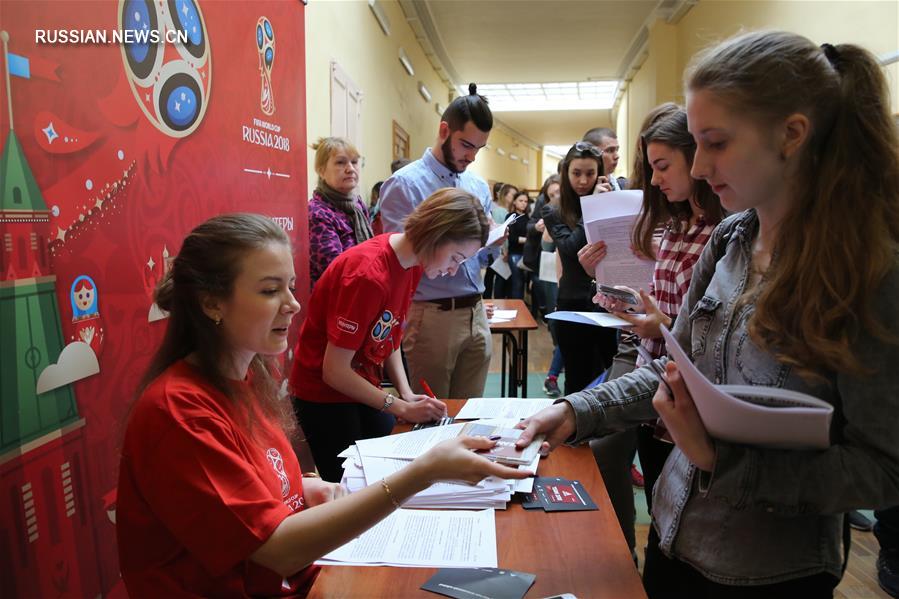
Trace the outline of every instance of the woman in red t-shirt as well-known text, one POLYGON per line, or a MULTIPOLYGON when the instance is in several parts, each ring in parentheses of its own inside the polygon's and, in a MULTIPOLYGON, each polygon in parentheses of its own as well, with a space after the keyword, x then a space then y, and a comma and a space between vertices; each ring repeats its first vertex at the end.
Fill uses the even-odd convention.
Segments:
POLYGON ((343 474, 338 454, 360 439, 389 435, 397 417, 410 422, 434 421, 445 414, 446 406, 440 400, 412 392, 403 366, 400 348, 407 311, 422 274, 432 278, 454 274, 464 261, 475 256, 489 235, 489 223, 477 199, 466 191, 446 187, 429 196, 406 220, 404 233, 380 235, 348 250, 334 260, 319 280, 310 299, 309 313, 302 326, 290 381, 295 398, 295 408, 320 474, 326 480, 338 482, 343 474), (400 397, 384 392, 380 387, 385 371, 400 397))
POLYGON ((303 478, 288 436, 296 427, 290 404, 280 399, 269 358, 286 351, 289 323, 300 308, 293 295, 296 280, 289 239, 269 218, 247 214, 216 216, 190 232, 155 296, 156 304, 170 313, 165 338, 140 386, 140 396, 129 415, 120 464, 116 516, 120 569, 130 596, 303 596, 315 578, 314 560, 354 538, 388 515, 400 502, 440 479, 477 481, 489 475, 518 479, 529 474, 498 465, 468 450, 495 446, 488 439, 465 437, 446 442, 375 485, 348 496, 340 486, 314 478, 303 478))

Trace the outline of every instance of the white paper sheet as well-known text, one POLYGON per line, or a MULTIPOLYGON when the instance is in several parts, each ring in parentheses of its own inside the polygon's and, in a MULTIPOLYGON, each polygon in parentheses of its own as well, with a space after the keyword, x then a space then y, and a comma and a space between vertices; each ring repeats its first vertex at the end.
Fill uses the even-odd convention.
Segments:
POLYGON ((531 416, 544 408, 553 404, 554 400, 546 398, 470 398, 456 416, 455 420, 470 420, 486 418, 498 418, 513 419, 513 426, 516 421, 531 416))
POLYGON ((607 256, 596 266, 596 281, 610 285, 623 285, 636 289, 648 289, 652 280, 654 261, 636 258, 631 249, 631 231, 642 204, 642 190, 626 190, 609 192, 582 197, 581 201, 585 230, 588 243, 605 242, 607 246, 607 256))
POLYGON ((379 457, 407 459, 414 459, 442 441, 458 436, 464 425, 460 423, 434 427, 376 438, 358 440, 357 445, 360 455, 379 457))
POLYGON ((491 246, 504 236, 509 225, 514 222, 519 218, 519 215, 513 214, 508 217, 506 221, 490 231, 488 238, 485 244, 485 248, 491 246))
POLYGON ((496 274, 504 279, 508 280, 511 276, 512 272, 508 262, 505 261, 502 256, 498 256, 491 264, 490 267, 496 274))
POLYGON ((669 353, 676 363, 704 424, 712 437, 731 442, 777 448, 798 449, 824 449, 830 446, 829 432, 834 406, 809 395, 779 388, 756 386, 726 385, 717 386, 711 383, 696 367, 665 326, 660 326, 669 353), (742 399, 737 396, 764 400, 767 405, 761 405, 742 399), (776 405, 793 407, 772 407, 776 405))
POLYGON ((328 554, 315 563, 326 565, 389 565, 409 567, 497 567, 495 512, 491 509, 471 512, 462 511, 412 510, 399 509, 375 526, 353 540, 328 554))
POLYGON ((572 322, 610 328, 625 328, 633 326, 628 322, 609 313, 592 312, 560 311, 556 311, 546 315, 547 319, 572 322))
POLYGON ((540 262, 539 280, 551 283, 558 283, 559 278, 557 272, 556 253, 554 252, 541 251, 540 262))

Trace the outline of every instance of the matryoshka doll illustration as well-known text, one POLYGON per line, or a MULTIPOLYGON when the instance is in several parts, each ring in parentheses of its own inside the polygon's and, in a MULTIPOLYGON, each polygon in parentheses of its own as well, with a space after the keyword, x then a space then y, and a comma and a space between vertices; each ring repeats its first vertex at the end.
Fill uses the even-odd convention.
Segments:
POLYGON ((73 281, 70 292, 70 298, 72 310, 72 332, 70 341, 80 341, 90 345, 95 354, 99 357, 103 342, 104 332, 99 312, 98 291, 94 282, 88 275, 80 275, 73 281))

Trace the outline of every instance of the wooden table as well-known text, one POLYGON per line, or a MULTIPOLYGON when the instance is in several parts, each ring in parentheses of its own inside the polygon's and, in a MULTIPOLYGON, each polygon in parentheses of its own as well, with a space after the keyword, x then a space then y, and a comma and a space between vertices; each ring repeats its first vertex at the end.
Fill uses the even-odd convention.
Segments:
MULTIPOLYGON (((538 471, 539 476, 560 476, 581 481, 600 510, 592 511, 547 513, 540 510, 524 510, 517 495, 505 510, 496 510, 497 555, 499 567, 536 574, 536 580, 525 597, 535 599, 568 592, 579 598, 640 598, 646 596, 590 449, 587 445, 575 448, 561 447, 541 461, 538 471)), ((438 597, 419 588, 438 570, 431 568, 324 566, 309 595, 310 599, 438 597)), ((460 400, 447 400, 449 413, 455 415, 464 403, 460 400)))
POLYGON ((523 300, 515 299, 496 299, 487 301, 493 303, 496 310, 517 310, 516 318, 507 322, 490 324, 491 334, 502 334, 502 358, 500 392, 507 397, 527 397, 528 343, 528 331, 538 329, 537 324, 523 300), (507 380, 507 359, 509 375, 507 380))

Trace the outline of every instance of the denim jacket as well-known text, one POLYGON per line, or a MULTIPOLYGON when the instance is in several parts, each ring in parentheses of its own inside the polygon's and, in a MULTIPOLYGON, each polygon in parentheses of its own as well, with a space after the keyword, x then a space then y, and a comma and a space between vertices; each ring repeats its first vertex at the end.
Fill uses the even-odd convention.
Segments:
MULTIPOLYGON (((835 406, 832 446, 825 450, 776 450, 714 440, 716 459, 712 473, 699 472, 676 446, 666 462, 653 495, 653 519, 663 553, 692 565, 707 578, 723 584, 750 585, 770 584, 824 572, 842 576, 842 513, 859 508, 885 508, 899 503, 899 347, 862 330, 850 348, 872 372, 863 376, 828 371, 823 382, 811 383, 751 341, 746 327, 754 306, 736 304, 748 281, 752 241, 758 230, 757 214, 752 210, 731 216, 717 227, 697 264, 673 332, 682 347, 690 348, 695 365, 714 383, 764 385, 800 391, 822 399, 835 406)), ((577 429, 572 443, 626 428, 656 417, 651 402, 658 383, 647 366, 603 385, 562 399, 574 407, 577 429)), ((895 335, 899 334, 899 254, 872 303, 875 316, 895 335)))

